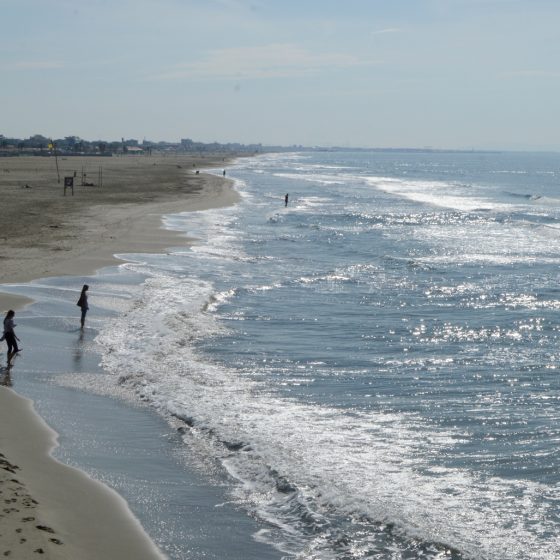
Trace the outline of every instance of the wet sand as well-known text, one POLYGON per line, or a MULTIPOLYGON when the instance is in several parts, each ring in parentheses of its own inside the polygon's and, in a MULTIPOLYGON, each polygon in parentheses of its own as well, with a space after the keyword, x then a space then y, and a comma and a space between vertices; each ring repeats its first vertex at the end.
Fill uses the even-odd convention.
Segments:
POLYGON ((13 558, 26 559, 35 557, 85 560, 130 558, 150 560, 164 558, 144 532, 138 521, 133 517, 123 499, 107 487, 95 481, 79 470, 66 466, 53 459, 50 454, 56 443, 56 435, 34 412, 30 401, 19 396, 10 389, 0 386, 0 407, 2 418, 0 425, 0 449, 6 449, 9 457, 0 454, 0 488, 2 503, 0 518, 0 555, 13 558))

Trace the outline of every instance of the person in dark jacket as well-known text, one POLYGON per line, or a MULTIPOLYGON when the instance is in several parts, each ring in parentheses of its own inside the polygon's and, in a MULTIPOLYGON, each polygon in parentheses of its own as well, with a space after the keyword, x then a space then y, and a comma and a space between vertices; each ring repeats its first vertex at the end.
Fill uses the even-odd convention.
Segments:
POLYGON ((83 286, 77 305, 81 308, 81 328, 83 329, 85 324, 85 320, 88 309, 89 311, 87 292, 89 288, 87 284, 83 286))

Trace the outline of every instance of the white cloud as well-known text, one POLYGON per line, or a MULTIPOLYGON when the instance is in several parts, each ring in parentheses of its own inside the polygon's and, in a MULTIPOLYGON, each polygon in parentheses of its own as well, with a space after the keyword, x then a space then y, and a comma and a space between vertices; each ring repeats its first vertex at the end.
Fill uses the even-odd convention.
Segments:
POLYGON ((314 53, 292 44, 272 44, 256 47, 239 47, 213 50, 209 51, 203 59, 195 62, 179 65, 169 71, 154 77, 158 79, 197 79, 220 78, 243 79, 275 78, 303 76, 327 70, 369 65, 379 64, 379 61, 361 59, 355 55, 338 53, 314 53))
POLYGON ((384 28, 386 29, 375 30, 371 32, 371 35, 375 35, 388 34, 397 33, 401 32, 401 29, 397 28, 384 28))

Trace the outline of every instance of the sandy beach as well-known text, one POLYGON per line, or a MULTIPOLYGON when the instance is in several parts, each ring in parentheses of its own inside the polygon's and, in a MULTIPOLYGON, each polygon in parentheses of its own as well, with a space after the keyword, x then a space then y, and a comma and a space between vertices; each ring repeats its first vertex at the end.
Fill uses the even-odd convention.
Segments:
MULTIPOLYGON (((220 155, 200 157, 170 156, 75 157, 59 158, 57 173, 54 157, 35 157, 3 158, 0 162, 0 280, 0 284, 22 282, 42 277, 90 273, 103 266, 117 262, 113 255, 122 252, 157 252, 173 244, 178 234, 161 228, 161 216, 167 213, 197 210, 234 203, 238 195, 222 177, 195 172, 200 169, 227 165, 227 159, 220 155), (64 189, 64 177, 74 177, 74 189, 64 189), (85 182, 91 186, 81 186, 83 169, 85 182)), ((25 302, 0 292, 0 311, 25 302)))
MULTIPOLYGON (((31 157, 5 158, 0 161, 0 240, 0 284, 13 284, 51 276, 90 274, 101 267, 118 262, 114 255, 126 252, 161 252, 178 240, 179 234, 162 228, 161 215, 175 212, 200 210, 234 203, 238 198, 229 181, 217 176, 195 172, 199 169, 226 166, 225 157, 157 156, 122 156, 110 158, 59 158, 57 174, 54 158, 31 157), (74 189, 64 191, 64 177, 74 176, 74 189)), ((49 455, 56 444, 56 435, 35 413, 31 402, 17 395, 9 386, 9 370, 3 368, 0 393, 0 490, 4 504, 0 516, 0 554, 14 558, 29 558, 39 555, 46 558, 100 558, 109 559, 162 557, 120 497, 116 493, 77 470, 57 462, 49 455)), ((0 292, 0 311, 24 306, 30 300, 0 292)))

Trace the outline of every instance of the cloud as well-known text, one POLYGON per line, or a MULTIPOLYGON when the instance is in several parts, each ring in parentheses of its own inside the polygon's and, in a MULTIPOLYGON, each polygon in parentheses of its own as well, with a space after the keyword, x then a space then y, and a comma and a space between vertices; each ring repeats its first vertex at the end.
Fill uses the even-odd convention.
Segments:
POLYGON ((376 35, 387 34, 397 33, 401 32, 401 29, 397 28, 384 28, 386 29, 375 30, 371 32, 372 36, 376 35))
POLYGON ((169 71, 154 77, 163 80, 196 79, 259 79, 293 77, 303 76, 328 70, 379 64, 379 61, 361 59, 353 54, 331 53, 314 53, 292 44, 271 44, 257 47, 240 47, 208 51, 205 57, 198 61, 179 65, 169 71))

